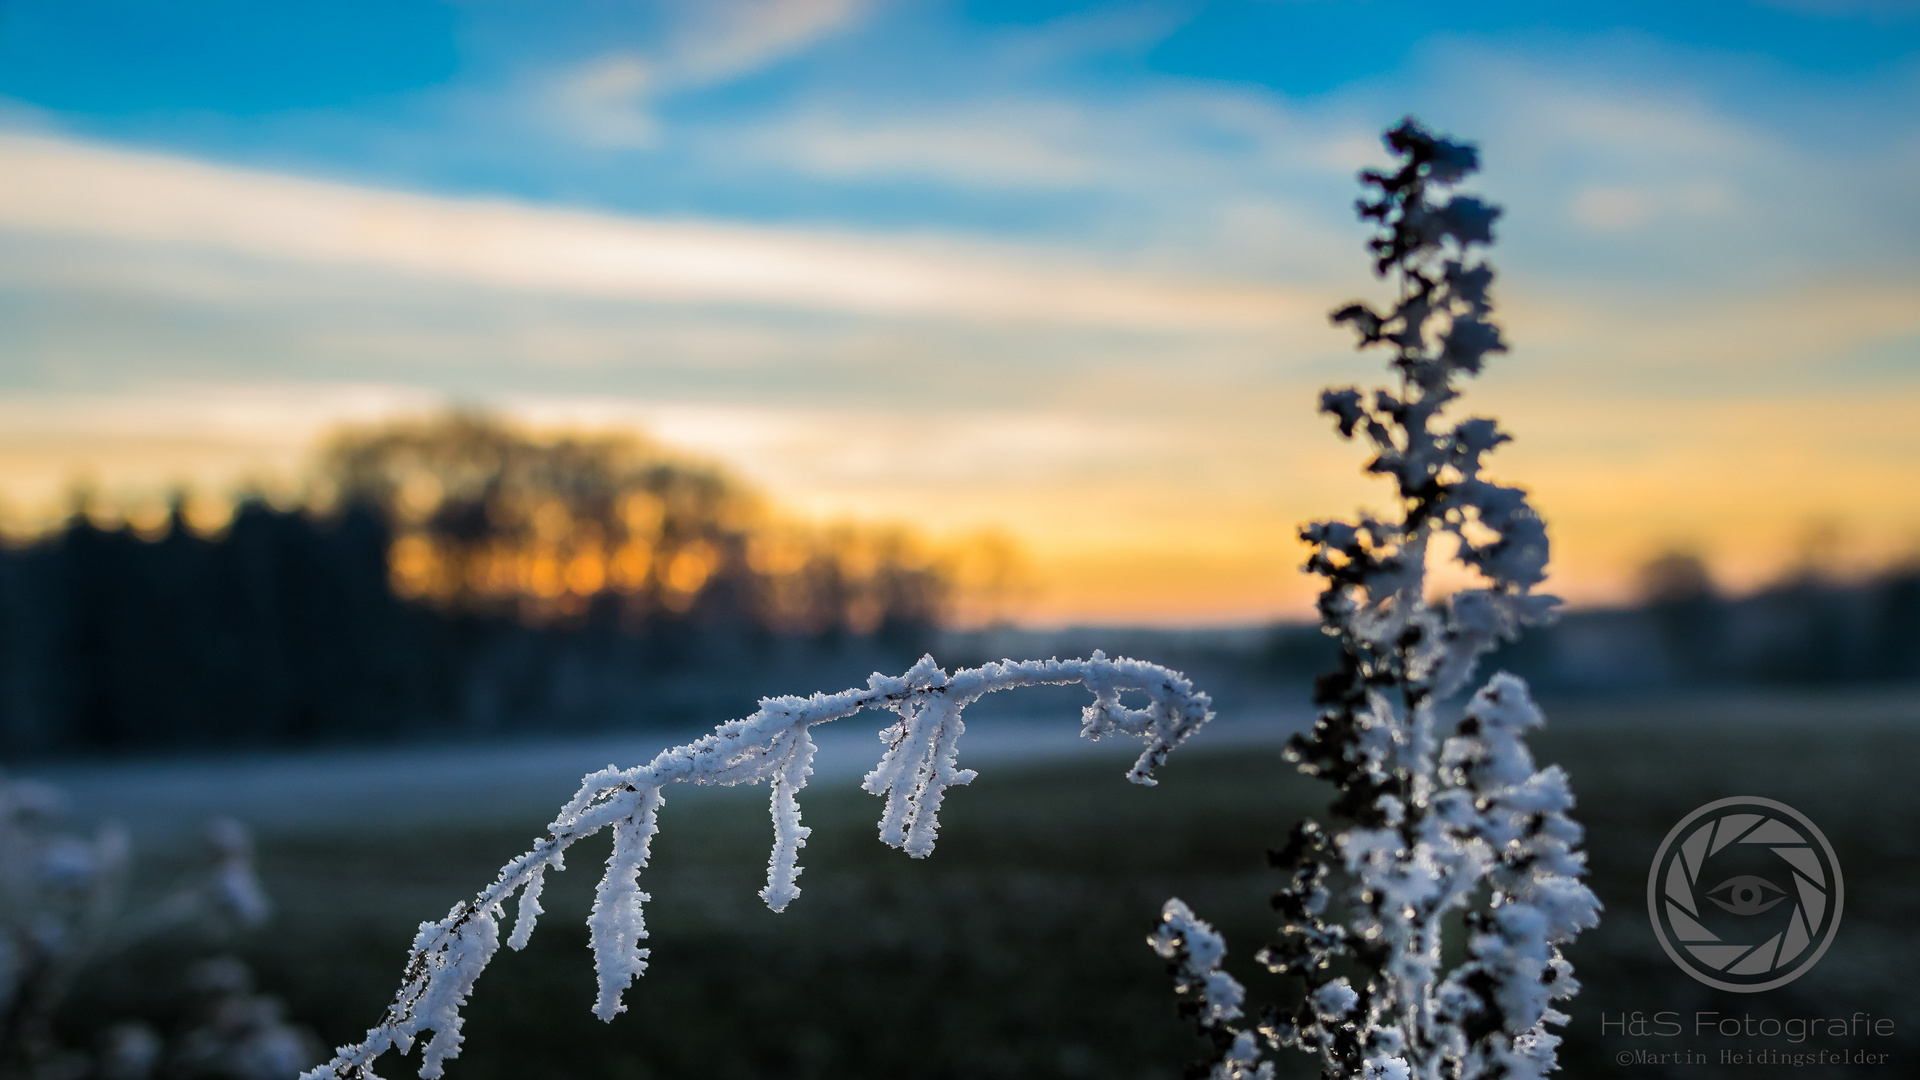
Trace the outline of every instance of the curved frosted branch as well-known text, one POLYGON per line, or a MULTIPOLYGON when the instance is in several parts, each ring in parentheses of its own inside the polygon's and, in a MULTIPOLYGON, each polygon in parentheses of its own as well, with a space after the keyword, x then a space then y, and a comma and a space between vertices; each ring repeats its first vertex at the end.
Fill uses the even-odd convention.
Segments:
POLYGON ((1087 659, 997 662, 948 674, 928 655, 898 678, 874 674, 866 686, 836 693, 766 698, 751 716, 719 725, 709 736, 663 751, 646 765, 591 772, 532 848, 503 867, 492 884, 437 923, 423 923, 403 973, 401 986, 382 1021, 359 1043, 340 1048, 330 1062, 305 1074, 301 1080, 377 1080, 372 1064, 390 1048, 408 1052, 417 1038, 431 1031, 419 1075, 434 1080, 460 1048, 461 1007, 496 949, 506 901, 520 893, 509 948, 524 948, 541 912, 539 897, 547 871, 562 869, 564 852, 575 842, 611 826, 615 839, 588 921, 599 986, 594 1013, 607 1021, 623 1010, 622 993, 648 966, 640 873, 647 864, 665 787, 676 782, 718 786, 770 781, 774 839, 763 901, 779 912, 800 894, 798 853, 811 831, 802 825, 797 797, 812 772, 812 727, 870 709, 891 711, 898 719, 881 733, 889 746, 862 786, 887 798, 880 825, 880 839, 916 858, 932 853, 945 789, 972 781, 974 772, 957 767, 963 709, 989 692, 1036 685, 1086 685, 1096 700, 1082 711, 1082 735, 1092 740, 1117 733, 1141 738, 1145 746, 1126 779, 1151 786, 1153 768, 1212 717, 1209 699, 1180 674, 1158 665, 1095 653, 1087 659), (1146 697, 1142 708, 1128 708, 1119 696, 1130 690, 1146 697))

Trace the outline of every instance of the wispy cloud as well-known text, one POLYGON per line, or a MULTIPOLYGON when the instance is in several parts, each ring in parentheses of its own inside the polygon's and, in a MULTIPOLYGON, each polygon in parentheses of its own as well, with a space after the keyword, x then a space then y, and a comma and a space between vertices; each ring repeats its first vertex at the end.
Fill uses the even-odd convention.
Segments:
POLYGON ((1000 62, 1018 69, 1049 72, 1064 66, 1114 54, 1144 51, 1163 41, 1194 17, 1198 9, 1190 3, 1150 0, 1109 7, 1095 7, 1060 15, 1034 26, 1012 30, 993 51, 1000 62))
POLYGON ((878 117, 849 115, 846 111, 819 107, 765 126, 755 136, 756 148, 769 159, 791 169, 822 177, 860 180, 909 178, 939 185, 1027 188, 1081 188, 1100 185, 1102 160, 1086 146, 1087 118, 1077 109, 1055 102, 1018 101, 975 108, 967 115, 878 117))
POLYGON ((674 23, 661 46, 654 50, 618 49, 572 63, 539 79, 549 120, 590 145, 607 148, 646 148, 657 144, 661 128, 655 112, 658 99, 680 91, 712 86, 745 76, 802 51, 854 23, 871 6, 868 0, 707 0, 703 3, 669 6, 674 23))
POLYGON ((757 305, 890 316, 1236 331, 1276 326, 1301 312, 1301 297, 1261 283, 1168 280, 1116 272, 1035 251, 821 232, 643 220, 485 200, 456 200, 319 182, 31 136, 0 136, 0 228, 223 252, 288 262, 356 265, 504 288, 669 303, 757 305))
POLYGON ((596 57, 550 77, 545 92, 549 105, 548 116, 589 146, 611 148, 643 148, 655 144, 660 129, 648 99, 659 77, 654 67, 637 53, 618 51, 596 57))
POLYGON ((869 0, 711 0, 683 8, 686 17, 674 34, 664 65, 674 73, 674 82, 707 83, 740 76, 795 53, 848 26, 872 6, 869 0))

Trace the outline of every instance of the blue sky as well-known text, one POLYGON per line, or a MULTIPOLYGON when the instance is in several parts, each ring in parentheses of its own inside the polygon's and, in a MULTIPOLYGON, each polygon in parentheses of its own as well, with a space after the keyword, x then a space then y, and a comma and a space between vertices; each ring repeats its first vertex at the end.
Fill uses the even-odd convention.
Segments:
POLYGON ((1352 171, 1379 158, 1376 133, 1407 111, 1481 143, 1489 170, 1477 186, 1508 208, 1495 254, 1517 350, 1481 390, 1524 436, 1509 458, 1562 525, 1563 587, 1578 597, 1619 595, 1637 558, 1669 543, 1701 546, 1738 582, 1776 572, 1808 529, 1837 523, 1866 559, 1890 557, 1920 535, 1920 363, 1920 215, 1910 195, 1920 156, 1920 4, 1891 0, 1602 5, 1359 3, 888 4, 862 0, 721 0, 698 4, 8 0, 0 9, 0 414, 0 490, 18 518, 48 513, 77 476, 132 506, 174 483, 283 482, 330 425, 469 400, 539 423, 637 424, 727 463, 810 516, 910 517, 935 535, 996 528, 1024 542, 1053 591, 1035 618, 1239 619, 1298 607, 1288 526, 1366 496, 1307 405, 1316 385, 1368 376, 1320 319, 1326 305, 1366 289, 1352 171))
MULTIPOLYGON (((1815 135, 1837 118, 1807 100, 1859 98, 1844 138, 1864 138, 1892 118, 1874 115, 1875 97, 1912 95, 1920 5, 1895 1, 1580 5, 1287 2, 1074 4, 880 4, 850 0, 764 5, 794 11, 783 19, 748 4, 339 2, 260 5, 242 0, 11 0, 0 12, 0 93, 62 130, 240 163, 437 192, 503 194, 634 212, 889 227, 966 227, 1024 235, 1037 228, 1087 227, 1098 210, 1074 195, 1035 199, 1034 188, 1075 188, 1037 161, 1007 174, 943 175, 936 163, 765 162, 788 173, 776 184, 724 147, 730 133, 755 143, 769 122, 835 115, 903 116, 1072 104, 1097 115, 1169 93, 1241 95, 1310 112, 1470 111, 1456 77, 1476 59, 1554 69, 1696 99, 1729 116, 1815 135), (638 84, 622 82, 619 59, 632 62, 638 84)), ((1230 157, 1236 132, 1226 130, 1211 149, 1230 157)))

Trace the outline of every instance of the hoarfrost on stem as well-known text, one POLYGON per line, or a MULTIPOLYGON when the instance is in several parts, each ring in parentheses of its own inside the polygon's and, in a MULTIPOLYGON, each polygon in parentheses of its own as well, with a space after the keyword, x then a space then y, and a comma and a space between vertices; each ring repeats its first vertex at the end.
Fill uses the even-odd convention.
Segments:
MULTIPOLYGON (((254 872, 251 836, 241 823, 220 817, 206 823, 207 863, 155 900, 129 907, 127 896, 132 853, 126 829, 108 822, 88 838, 61 828, 67 800, 49 785, 0 774, 0 1080, 118 1070, 125 1076, 146 1076, 167 1047, 149 1027, 131 1021, 107 1030, 98 1056, 62 1043, 56 1021, 86 971, 104 967, 136 945, 170 932, 197 929, 219 938, 265 923, 271 906, 254 872)), ((263 1036, 297 1048, 302 1035, 274 1015, 253 1026, 263 1036)), ((223 1044, 207 1043, 196 1060, 213 1063, 209 1071, 234 1072, 236 1060, 223 1044)), ((233 997, 247 1008, 277 1009, 277 1002, 249 991, 233 997)), ((289 1075, 314 1058, 304 1057, 284 1072, 289 1075)))
POLYGON ((1579 989, 1559 948, 1598 920, 1600 902, 1586 886, 1568 776, 1557 767, 1537 768, 1523 738, 1543 721, 1522 680, 1502 671, 1474 694, 1449 738, 1436 736, 1435 704, 1463 689, 1483 654, 1551 616, 1558 599, 1532 592, 1544 577, 1549 551, 1546 529, 1523 490, 1485 479, 1482 458, 1509 438, 1491 418, 1446 419, 1460 380, 1506 346, 1490 316, 1493 269, 1471 251, 1490 242, 1499 210, 1474 197, 1444 191, 1479 168, 1476 148, 1431 134, 1410 118, 1385 135, 1399 167, 1360 174, 1372 193, 1357 204, 1360 216, 1381 226, 1371 243, 1377 275, 1393 277, 1400 295, 1390 310, 1356 302, 1332 314, 1357 332, 1360 347, 1388 347, 1397 385, 1366 393, 1355 387, 1326 390, 1319 403, 1343 438, 1364 438, 1374 453, 1365 470, 1394 482, 1398 517, 1315 522, 1300 531, 1312 550, 1305 569, 1326 579, 1317 603, 1324 631, 1342 643, 1340 667, 1316 681, 1316 726, 1291 740, 1288 755, 1301 771, 1336 784, 1336 832, 1303 820, 1271 859, 1289 878, 1273 901, 1282 921, 1278 940, 1256 954, 1263 968, 1304 982, 1295 1005, 1263 1009, 1250 1031, 1230 1024, 1244 1009, 1240 985, 1219 970, 1225 943, 1179 901, 1170 901, 1149 943, 1171 962, 1178 992, 1200 996, 1195 1018, 1216 1046, 1212 1077, 1264 1076, 1259 1048, 1295 1048, 1319 1057, 1325 1076, 1435 1080, 1539 1077, 1556 1069, 1554 1026, 1567 1020, 1553 1005, 1579 989), (1479 582, 1436 601, 1427 596, 1427 566, 1447 549, 1479 582), (1448 971, 1442 941, 1446 915, 1465 908, 1465 960, 1448 971))
MULTIPOLYGON (((505 903, 520 894, 509 948, 524 948, 541 912, 539 898, 547 871, 561 869, 568 846, 609 827, 615 839, 588 921, 599 987, 594 1013, 609 1022, 623 1010, 622 994, 649 961, 639 879, 669 784, 731 785, 769 781, 774 841, 762 900, 778 912, 800 895, 798 854, 811 831, 801 823, 797 796, 812 772, 812 727, 872 708, 889 711, 898 719, 880 733, 888 747, 862 786, 886 799, 879 826, 880 839, 918 859, 932 853, 938 833, 938 811, 947 788, 967 784, 976 774, 957 767, 963 709, 987 693, 1019 687, 1082 684, 1096 699, 1082 713, 1084 737, 1130 734, 1146 743, 1126 778, 1150 786, 1154 767, 1212 717, 1209 698, 1178 673, 1154 664, 1095 653, 1087 659, 997 662, 948 674, 928 655, 898 678, 874 674, 866 686, 834 694, 764 699, 753 715, 721 725, 700 740, 664 751, 646 765, 592 772, 531 849, 506 865, 487 889, 455 906, 442 921, 422 924, 395 998, 379 1025, 302 1080, 375 1078, 373 1063, 390 1048, 405 1053, 428 1031, 419 1074, 433 1080, 460 1049, 461 1008, 498 945, 505 903), (1138 709, 1122 702, 1125 691, 1145 696, 1138 709)), ((1206 993, 1227 996, 1232 979, 1214 971, 1206 993)))

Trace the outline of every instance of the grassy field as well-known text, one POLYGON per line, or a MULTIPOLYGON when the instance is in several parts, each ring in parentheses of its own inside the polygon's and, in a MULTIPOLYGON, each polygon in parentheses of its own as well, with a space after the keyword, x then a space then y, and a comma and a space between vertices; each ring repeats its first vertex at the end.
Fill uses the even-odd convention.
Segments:
MULTIPOLYGON (((1259 999, 1279 989, 1249 961, 1269 930, 1263 853, 1298 816, 1319 812, 1328 789, 1289 770, 1271 748, 1208 753, 1204 741, 1175 756, 1157 789, 1137 789, 1119 777, 1125 760, 996 770, 949 794, 939 848, 931 860, 911 861, 873 839, 879 801, 843 784, 806 792, 805 894, 782 916, 758 902, 769 834, 763 790, 671 792, 648 875, 654 969, 626 996, 630 1012, 605 1026, 588 1014, 594 986, 582 921, 605 848, 584 845, 549 889, 548 914, 525 954, 504 954, 483 977, 469 1011, 467 1052, 449 1068, 453 1078, 668 1077, 1172 1077, 1201 1047, 1176 1010, 1163 967, 1142 942, 1164 898, 1178 894, 1227 933, 1237 970, 1259 999)), ((1920 778, 1920 695, 1718 701, 1656 707, 1626 703, 1561 707, 1535 749, 1572 772, 1606 921, 1572 950, 1583 983, 1563 1056, 1569 1076, 1912 1075, 1920 1056, 1920 778), (1809 815, 1833 841, 1847 877, 1846 913, 1837 943, 1815 970, 1786 988, 1759 995, 1722 994, 1690 981, 1661 952, 1646 922, 1645 879, 1651 853, 1673 823, 1698 804, 1731 793, 1779 798, 1809 815), (1638 1010, 1775 1017, 1871 1014, 1896 1020, 1895 1036, 1788 1043, 1782 1038, 1632 1038, 1600 1032, 1600 1017, 1638 1010), (1716 1065, 1721 1048, 1799 1050, 1863 1046, 1894 1055, 1891 1066, 1827 1069, 1716 1065), (1618 1064, 1633 1051, 1703 1054, 1705 1065, 1618 1064)), ((532 819, 518 826, 341 835, 310 831, 262 837, 262 871, 281 909, 276 927, 243 947, 265 984, 331 1043, 357 1037, 391 994, 412 928, 477 889, 539 830, 532 819)), ((146 1009, 178 958, 157 951, 140 962, 150 977, 92 990, 94 1010, 146 1009)), ((1315 1075, 1301 1058, 1283 1059, 1284 1075, 1315 1075)))

